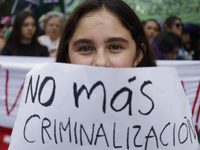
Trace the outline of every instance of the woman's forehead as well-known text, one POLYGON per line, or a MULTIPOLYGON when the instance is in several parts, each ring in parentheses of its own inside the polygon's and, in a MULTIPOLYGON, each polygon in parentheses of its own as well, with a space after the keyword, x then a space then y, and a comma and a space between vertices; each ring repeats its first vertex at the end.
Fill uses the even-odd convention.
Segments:
POLYGON ((104 8, 96 10, 95 10, 87 13, 82 16, 79 21, 83 20, 84 19, 90 19, 95 16, 95 17, 99 16, 103 19, 114 19, 119 21, 118 17, 116 17, 113 13, 108 10, 104 8))
POLYGON ((55 22, 56 21, 61 22, 61 20, 58 16, 54 16, 50 18, 49 19, 47 22, 55 22))
POLYGON ((82 30, 82 32, 85 32, 89 27, 90 31, 95 30, 95 28, 98 28, 104 30, 108 30, 106 29, 110 28, 110 30, 115 30, 117 34, 118 31, 124 30, 124 32, 130 32, 127 29, 123 27, 121 21, 114 15, 108 11, 103 9, 100 10, 91 12, 90 12, 81 17, 81 18, 78 23, 76 27, 75 32, 82 30))
MULTIPOLYGON (((129 32, 122 24, 122 23, 114 14, 109 11, 105 9, 99 9, 101 10, 97 10, 95 11, 89 12, 83 15, 79 20, 76 27, 75 31, 82 27, 83 29, 86 28, 90 28, 93 24, 93 27, 100 26, 108 27, 112 27, 112 29, 121 28, 122 28, 128 31, 129 32)), ((92 27, 91 30, 93 29, 92 27)))

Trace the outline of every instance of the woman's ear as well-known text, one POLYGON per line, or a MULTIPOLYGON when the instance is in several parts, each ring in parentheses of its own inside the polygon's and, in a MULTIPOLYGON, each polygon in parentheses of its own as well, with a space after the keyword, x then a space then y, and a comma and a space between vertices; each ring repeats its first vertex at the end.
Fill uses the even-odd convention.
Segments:
MULTIPOLYGON (((140 48, 139 50, 137 50, 136 54, 137 52, 136 56, 133 66, 134 67, 135 67, 140 63, 144 56, 144 54, 141 50, 140 48)), ((146 45, 143 43, 142 42, 141 46, 144 51, 145 53, 146 51, 146 45)))

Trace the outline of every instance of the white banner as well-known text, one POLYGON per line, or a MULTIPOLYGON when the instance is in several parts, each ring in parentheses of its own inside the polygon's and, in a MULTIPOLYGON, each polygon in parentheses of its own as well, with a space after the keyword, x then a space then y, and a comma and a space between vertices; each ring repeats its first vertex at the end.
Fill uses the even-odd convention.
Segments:
MULTIPOLYGON (((190 105, 193 117, 193 121, 195 125, 196 130, 198 134, 200 136, 200 123, 199 119, 200 111, 200 98, 199 94, 200 90, 200 61, 158 61, 158 66, 167 67, 176 67, 177 70, 183 87, 187 96, 189 100, 190 105)), ((200 141, 200 137, 199 137, 199 141, 200 141)))
MULTIPOLYGON (((4 56, 0 56, 0 140, 2 139, 1 134, 1 130, 6 131, 5 128, 12 130, 18 109, 20 100, 21 98, 23 85, 26 74, 37 64, 45 62, 52 62, 55 60, 51 58, 31 57, 18 57, 10 56, 8 57, 4 56)), ((193 121, 195 125, 196 130, 198 131, 200 126, 199 118, 200 110, 200 100, 199 96, 200 88, 200 61, 158 61, 158 66, 171 67, 176 67, 183 86, 188 97, 191 109, 193 116, 193 121)), ((0 141, 0 143, 5 142, 9 142, 9 138, 6 138, 6 141, 0 141)))
POLYGON ((175 68, 158 67, 142 68, 121 68, 121 69, 85 66, 59 63, 46 63, 48 64, 39 65, 35 67, 27 74, 22 97, 10 144, 9 150, 22 149, 28 149, 32 150, 39 149, 46 150, 53 149, 60 150, 65 149, 82 150, 103 149, 107 150, 114 149, 132 149, 136 148, 142 150, 152 149, 171 150, 176 149, 186 150, 191 149, 198 150, 198 139, 193 125, 191 112, 188 100, 180 82, 177 72, 175 68))
POLYGON ((25 76, 36 64, 40 64, 46 62, 52 62, 55 60, 51 58, 42 57, 44 58, 38 57, 25 57, 5 56, 0 56, 0 126, 12 128, 14 124, 19 105, 19 102, 21 98, 21 94, 25 77, 25 76))

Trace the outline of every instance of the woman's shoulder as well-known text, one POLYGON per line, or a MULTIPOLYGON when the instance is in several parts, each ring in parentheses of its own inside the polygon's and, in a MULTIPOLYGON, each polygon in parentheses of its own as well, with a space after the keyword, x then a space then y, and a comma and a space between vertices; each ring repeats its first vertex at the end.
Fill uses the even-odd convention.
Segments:
POLYGON ((41 47, 40 52, 40 56, 49 56, 48 48, 47 47, 40 44, 41 47))
POLYGON ((12 44, 6 43, 4 47, 7 48, 13 48, 12 44))
POLYGON ((1 55, 13 55, 13 50, 14 52, 13 47, 11 44, 5 44, 5 45, 2 50, 1 55))

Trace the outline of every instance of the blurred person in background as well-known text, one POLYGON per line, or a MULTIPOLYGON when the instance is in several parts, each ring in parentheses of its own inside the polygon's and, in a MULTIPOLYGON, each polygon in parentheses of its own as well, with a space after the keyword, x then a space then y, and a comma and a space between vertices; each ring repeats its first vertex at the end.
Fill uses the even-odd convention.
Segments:
POLYGON ((144 25, 144 29, 147 37, 149 41, 150 42, 154 37, 158 35, 161 30, 161 28, 157 21, 153 19, 150 19, 148 20, 143 23, 144 25))
POLYGON ((0 29, 0 55, 1 53, 1 52, 6 43, 7 39, 5 37, 5 33, 7 33, 7 32, 11 27, 11 17, 9 16, 7 16, 3 18, 2 19, 0 23, 1 24, 0 29))
POLYGON ((3 48, 4 47, 6 42, 5 41, 3 38, 0 38, 0 55, 3 48))
POLYGON ((192 55, 192 59, 195 60, 199 60, 198 44, 198 30, 196 26, 190 23, 189 23, 185 24, 185 25, 183 29, 182 38, 183 46, 186 51, 192 55))
POLYGON ((10 35, 6 44, 2 50, 1 55, 8 55, 27 56, 48 56, 48 52, 47 47, 40 45, 38 41, 37 40, 37 29, 38 31, 37 25, 37 21, 33 14, 32 13, 23 11, 23 12, 18 13, 15 18, 14 24, 13 25, 13 29, 10 35))
POLYGON ((165 21, 163 25, 164 29, 168 31, 170 31, 180 36, 182 35, 183 25, 181 19, 175 16, 170 16, 172 17, 168 17, 165 21))
POLYGON ((157 55, 158 59, 167 60, 174 60, 178 57, 177 56, 178 51, 182 44, 181 39, 180 37, 172 32, 166 31, 162 31, 164 32, 159 33, 153 40, 151 44, 152 47, 155 51, 157 55))
POLYGON ((41 16, 39 19, 39 23, 40 27, 45 33, 45 34, 38 37, 38 41, 43 45, 48 47, 49 55, 51 57, 56 57, 56 54, 60 39, 60 35, 62 26, 64 21, 64 15, 62 13, 55 11, 51 11, 46 14, 41 16))
MULTIPOLYGON (((174 33, 180 37, 181 37, 183 30, 183 25, 181 19, 176 16, 171 16, 167 18, 163 24, 164 29, 167 31, 173 32, 174 33)), ((179 60, 192 60, 192 56, 185 50, 183 46, 181 46, 178 52, 177 57, 176 59, 179 60)))
POLYGON ((3 25, 1 23, 0 26, 0 55, 1 53, 1 52, 5 44, 5 41, 3 37, 4 35, 3 29, 3 25))
POLYGON ((7 41, 12 31, 13 27, 12 25, 11 25, 4 34, 3 37, 5 41, 7 41))
POLYGON ((11 26, 11 17, 9 16, 4 17, 1 21, 2 26, 3 24, 2 32, 3 30, 3 35, 11 26))

